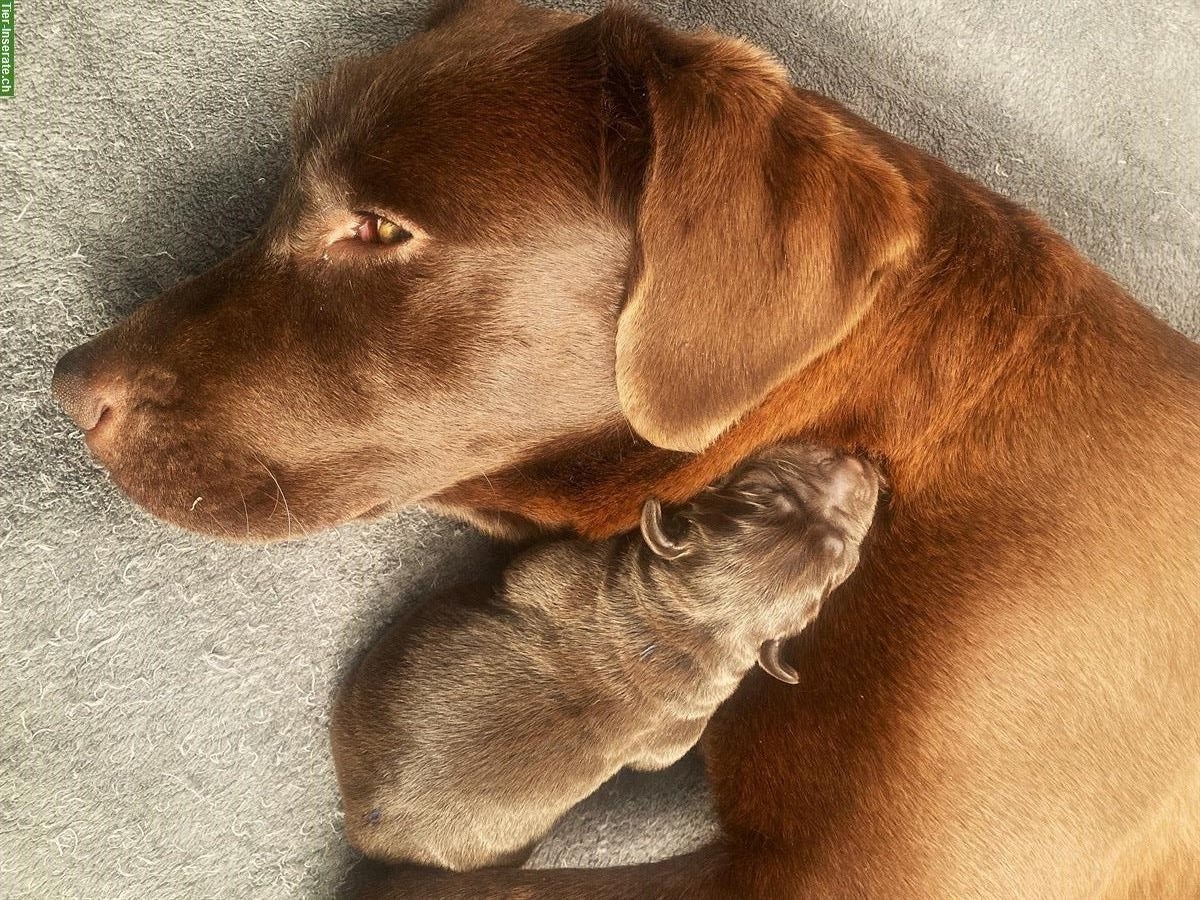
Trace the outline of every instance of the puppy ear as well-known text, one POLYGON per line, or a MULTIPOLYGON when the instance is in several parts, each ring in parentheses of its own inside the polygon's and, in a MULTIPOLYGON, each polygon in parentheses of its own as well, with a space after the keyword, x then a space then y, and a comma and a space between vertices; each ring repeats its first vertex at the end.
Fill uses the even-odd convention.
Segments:
POLYGON ((636 254, 616 339, 616 379, 623 412, 639 435, 660 447, 693 452, 702 450, 785 379, 838 342, 858 320, 887 276, 901 265, 917 238, 915 208, 906 181, 850 118, 827 102, 792 88, 782 67, 762 52, 738 40, 707 32, 674 32, 619 6, 596 17, 606 82, 606 176, 632 186, 636 254), (623 173, 612 162, 641 143, 641 170, 623 173))
POLYGON ((653 498, 646 501, 642 508, 641 521, 641 531, 644 541, 657 556, 669 560, 678 559, 690 553, 692 549, 687 541, 682 541, 671 538, 666 532, 663 524, 661 503, 653 498))
POLYGON ((789 684, 799 684, 799 673, 782 657, 783 643, 781 639, 772 639, 763 643, 760 647, 758 658, 758 664, 763 671, 780 681, 789 684))

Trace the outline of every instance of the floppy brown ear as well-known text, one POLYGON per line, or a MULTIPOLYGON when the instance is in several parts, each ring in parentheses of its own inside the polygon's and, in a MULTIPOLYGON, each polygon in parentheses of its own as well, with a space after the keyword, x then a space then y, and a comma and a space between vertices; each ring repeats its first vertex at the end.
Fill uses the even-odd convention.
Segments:
POLYGON ((762 52, 738 40, 707 32, 675 33, 630 10, 613 7, 598 16, 607 85, 620 88, 606 103, 619 115, 632 96, 644 106, 628 116, 650 132, 634 213, 637 254, 616 337, 616 376, 621 406, 636 432, 656 445, 681 451, 700 451, 786 378, 838 342, 862 314, 887 276, 902 264, 917 239, 915 206, 902 175, 832 105, 792 88, 782 67, 762 52))

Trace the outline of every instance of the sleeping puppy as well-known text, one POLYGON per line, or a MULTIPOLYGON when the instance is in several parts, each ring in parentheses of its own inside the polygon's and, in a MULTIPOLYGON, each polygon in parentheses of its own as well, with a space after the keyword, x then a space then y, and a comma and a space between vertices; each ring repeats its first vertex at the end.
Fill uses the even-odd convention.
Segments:
POLYGON ((598 543, 562 541, 541 545, 516 558, 496 593, 483 588, 465 602, 435 602, 389 630, 348 682, 334 709, 332 739, 350 841, 369 856, 462 870, 519 861, 560 816, 624 766, 653 770, 671 764, 697 742, 710 716, 756 661, 781 680, 796 682, 796 673, 779 658, 779 638, 800 632, 818 613, 823 599, 852 572, 876 506, 880 478, 872 467, 847 454, 794 444, 756 456, 665 520, 656 500, 645 503, 640 536, 631 534, 598 543))

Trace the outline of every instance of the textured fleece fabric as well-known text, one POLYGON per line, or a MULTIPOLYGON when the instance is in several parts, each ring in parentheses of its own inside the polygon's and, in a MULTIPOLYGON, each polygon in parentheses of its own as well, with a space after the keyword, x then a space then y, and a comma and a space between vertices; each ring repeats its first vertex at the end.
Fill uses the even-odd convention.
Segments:
MULTIPOLYGON (((0 101, 0 896, 40 898, 269 898, 329 896, 354 860, 344 847, 326 733, 331 694, 349 665, 401 606, 496 563, 497 550, 472 532, 417 511, 378 524, 346 527, 299 542, 262 548, 229 547, 158 524, 126 501, 89 460, 76 432, 48 397, 54 358, 164 288, 214 263, 251 232, 269 206, 288 154, 288 110, 296 85, 322 75, 338 57, 385 47, 409 33, 423 10, 407 0, 231 0, 202 4, 186 0, 18 0, 17 98, 0 101)), ((1151 308, 1194 337, 1200 334, 1200 14, 1194 0, 1139 4, 1108 0, 760 0, 738 4, 683 0, 649 5, 678 26, 714 25, 774 49, 801 84, 820 90, 1041 213, 1151 308)), ((695 846, 713 827, 700 766, 693 758, 662 775, 621 776, 564 822, 533 858, 534 865, 601 865, 652 858, 695 846)))

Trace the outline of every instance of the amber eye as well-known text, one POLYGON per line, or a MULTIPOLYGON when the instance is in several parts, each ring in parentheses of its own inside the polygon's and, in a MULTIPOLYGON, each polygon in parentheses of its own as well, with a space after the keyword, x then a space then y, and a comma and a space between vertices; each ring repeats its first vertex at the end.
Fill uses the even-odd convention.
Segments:
POLYGON ((403 227, 388 219, 373 213, 366 212, 358 214, 359 223, 354 230, 355 237, 363 243, 376 244, 400 244, 412 239, 413 235, 403 227))

